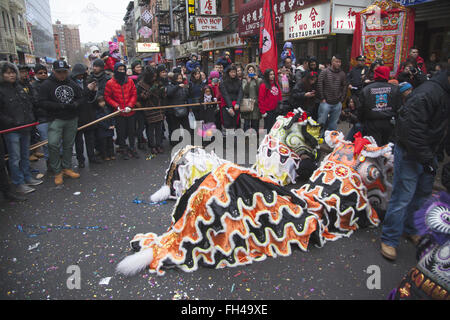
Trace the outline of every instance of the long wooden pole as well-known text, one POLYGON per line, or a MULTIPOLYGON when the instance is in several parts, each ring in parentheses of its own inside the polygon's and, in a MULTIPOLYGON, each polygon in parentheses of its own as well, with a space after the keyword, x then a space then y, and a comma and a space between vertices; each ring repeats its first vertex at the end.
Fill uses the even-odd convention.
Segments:
MULTIPOLYGON (((148 111, 162 109, 169 109, 179 107, 195 107, 207 105, 211 105, 218 104, 218 102, 210 102, 206 103, 201 103, 187 104, 177 105, 165 106, 161 106, 142 108, 133 108, 132 111, 148 111)), ((123 111, 116 111, 106 116, 96 120, 83 126, 78 128, 78 132, 79 131, 91 126, 115 116, 119 115, 123 111)), ((47 144, 48 144, 48 140, 45 140, 30 146, 30 151, 34 150, 47 144)))

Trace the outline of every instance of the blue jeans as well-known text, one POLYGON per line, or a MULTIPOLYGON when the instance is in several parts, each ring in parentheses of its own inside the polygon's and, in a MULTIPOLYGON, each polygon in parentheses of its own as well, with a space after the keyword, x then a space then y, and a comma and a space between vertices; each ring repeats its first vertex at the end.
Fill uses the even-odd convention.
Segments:
POLYGON ((11 178, 12 183, 15 185, 20 185, 25 184, 25 182, 31 179, 31 175, 29 158, 30 136, 30 131, 20 131, 9 133, 4 135, 9 156, 9 167, 11 178))
POLYGON ((338 103, 334 105, 329 104, 325 102, 326 103, 320 103, 318 111, 318 123, 322 126, 321 133, 321 137, 323 137, 326 130, 336 130, 338 121, 342 110, 342 103, 338 103))
POLYGON ((400 238, 403 232, 412 235, 416 235, 417 231, 414 225, 414 214, 424 203, 427 199, 431 195, 435 176, 425 173, 422 165, 414 160, 405 159, 406 151, 396 144, 394 151, 394 170, 393 191, 389 203, 385 218, 383 222, 382 229, 381 241, 387 245, 394 247, 398 246, 400 238))
MULTIPOLYGON (((48 140, 48 128, 49 124, 47 123, 42 123, 37 126, 37 129, 41 138, 41 142, 42 141, 48 140)), ((44 155, 44 159, 47 160, 49 159, 48 149, 48 145, 47 144, 43 146, 44 155)))

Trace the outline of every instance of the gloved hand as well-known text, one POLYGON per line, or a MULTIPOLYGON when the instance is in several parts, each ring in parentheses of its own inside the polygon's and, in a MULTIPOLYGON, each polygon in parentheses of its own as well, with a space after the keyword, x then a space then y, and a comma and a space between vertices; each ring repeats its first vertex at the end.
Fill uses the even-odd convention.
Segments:
POLYGON ((233 118, 235 114, 235 113, 233 109, 234 108, 228 108, 228 112, 233 118))
POLYGON ((267 117, 267 113, 263 113, 265 114, 262 114, 262 118, 266 118, 267 117))
POLYGON ((126 107, 124 111, 125 113, 129 113, 133 110, 129 107, 126 107))
POLYGON ((437 172, 437 169, 434 163, 425 163, 427 164, 423 164, 424 172, 431 175, 435 176, 437 172))

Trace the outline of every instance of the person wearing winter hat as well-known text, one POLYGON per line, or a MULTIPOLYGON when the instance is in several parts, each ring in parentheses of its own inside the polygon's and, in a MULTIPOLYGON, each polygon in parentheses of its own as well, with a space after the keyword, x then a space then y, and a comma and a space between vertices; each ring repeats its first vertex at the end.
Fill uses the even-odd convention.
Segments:
MULTIPOLYGON (((82 64, 77 64, 73 67, 71 76, 73 81, 78 84, 83 92, 83 97, 89 97, 88 99, 84 99, 82 103, 80 103, 78 110, 78 128, 96 120, 96 110, 97 104, 95 103, 96 91, 96 82, 90 78, 91 83, 95 83, 95 90, 91 91, 87 90, 88 83, 87 80, 87 67, 82 64)), ((91 126, 81 131, 77 131, 75 142, 75 147, 79 168, 85 168, 84 146, 86 145, 86 147, 89 163, 94 164, 100 164, 103 162, 96 157, 94 152, 95 142, 95 126, 91 126)))
POLYGON ((105 64, 105 70, 112 71, 114 71, 115 64, 121 61, 122 57, 121 57, 118 43, 114 42, 109 42, 109 55, 106 59, 105 64))
MULTIPOLYGON (((138 112, 135 114, 136 122, 136 134, 138 145, 138 149, 142 150, 146 150, 147 141, 145 138, 143 133, 146 126, 145 115, 144 117, 144 112, 138 112)), ((129 79, 133 80, 133 81, 137 89, 137 84, 140 79, 141 75, 143 71, 142 62, 139 60, 135 60, 131 65, 131 69, 132 75, 129 76, 129 79)))
POLYGON ((386 145, 391 141, 394 127, 391 121, 402 103, 399 87, 389 83, 390 71, 389 67, 381 66, 374 71, 374 82, 363 88, 360 95, 360 107, 358 111, 358 119, 363 125, 365 135, 373 137, 379 146, 386 145))
POLYGON ((187 73, 189 74, 192 73, 195 69, 199 68, 200 70, 200 62, 198 61, 198 57, 196 53, 192 53, 191 56, 191 58, 186 64, 187 73))
MULTIPOLYGON (((39 99, 38 103, 46 109, 50 121, 48 132, 49 160, 51 168, 55 174, 55 184, 59 185, 63 184, 63 176, 68 176, 75 179, 81 176, 72 170, 72 151, 77 131, 78 117, 78 109, 83 100, 83 90, 69 78, 69 67, 65 61, 58 60, 53 63, 53 72, 49 79, 42 84, 39 94, 39 99), (63 151, 63 155, 61 159, 61 146, 63 151)), ((94 85, 87 85, 90 91, 94 90, 94 85)))
POLYGON ((225 51, 223 56, 218 59, 217 64, 219 64, 223 66, 223 70, 227 70, 230 65, 231 67, 232 61, 230 57, 230 53, 229 51, 225 51))
POLYGON ((403 103, 406 102, 406 101, 412 92, 413 90, 413 86, 408 82, 403 82, 399 84, 399 86, 400 92, 402 96, 403 103))
MULTIPOLYGON (((33 112, 33 104, 32 100, 25 92, 19 81, 19 71, 15 65, 4 60, 0 64, 0 130, 8 129, 36 122, 33 112)), ((9 159, 8 164, 12 182, 15 186, 15 192, 22 194, 27 194, 36 190, 30 186, 35 186, 44 182, 42 180, 34 179, 31 174, 29 158, 29 154, 30 136, 31 128, 20 129, 0 136, 0 140, 4 138, 9 154, 9 159)), ((2 184, 7 183, 7 181, 2 181, 2 184)))
POLYGON ((296 58, 295 55, 293 51, 293 46, 291 42, 287 42, 284 44, 283 51, 281 54, 281 59, 284 63, 284 61, 288 57, 292 59, 292 63, 294 66, 296 62, 296 58))
MULTIPOLYGON (((37 103, 34 103, 34 114, 36 119, 40 124, 36 128, 39 133, 39 141, 43 141, 48 140, 48 122, 47 111, 41 106, 37 103)), ((48 71, 45 65, 38 64, 34 67, 35 75, 35 81, 32 83, 33 93, 35 97, 35 102, 37 102, 40 89, 42 85, 48 78, 48 71)), ((44 153, 44 158, 47 163, 47 170, 50 170, 49 158, 48 149, 48 145, 42 146, 44 153)))
POLYGON ((394 176, 392 193, 382 226, 381 243, 381 255, 390 260, 395 260, 397 256, 397 250, 402 234, 408 239, 417 244, 420 238, 418 230, 414 225, 414 213, 422 206, 432 193, 434 182, 438 167, 437 154, 449 128, 450 100, 450 70, 442 71, 415 89, 411 95, 397 113, 396 122, 396 142, 394 150, 394 176))
POLYGON ((126 76, 126 66, 122 63, 118 62, 114 67, 114 77, 107 82, 104 94, 106 102, 117 111, 121 111, 121 115, 116 118, 117 138, 124 160, 129 160, 130 155, 138 160, 139 156, 135 148, 135 140, 136 136, 135 129, 136 125, 133 108, 135 108, 137 100, 137 91, 133 81, 126 76), (127 148, 126 141, 127 137, 129 145, 127 148))

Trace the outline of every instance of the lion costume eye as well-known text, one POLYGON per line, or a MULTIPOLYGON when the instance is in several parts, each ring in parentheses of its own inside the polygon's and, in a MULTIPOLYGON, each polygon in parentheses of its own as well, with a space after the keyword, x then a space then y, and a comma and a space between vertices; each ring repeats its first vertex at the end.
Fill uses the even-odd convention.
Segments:
POLYGON ((426 217, 426 223, 434 230, 438 232, 446 233, 450 233, 450 212, 449 208, 442 206, 434 206, 427 212, 426 217))

